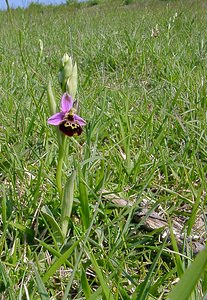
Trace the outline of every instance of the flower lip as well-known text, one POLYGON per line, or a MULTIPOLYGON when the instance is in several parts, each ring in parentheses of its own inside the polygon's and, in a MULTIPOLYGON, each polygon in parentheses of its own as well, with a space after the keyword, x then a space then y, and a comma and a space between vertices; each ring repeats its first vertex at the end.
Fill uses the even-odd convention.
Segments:
POLYGON ((60 131, 64 133, 65 135, 70 136, 78 135, 79 136, 82 132, 83 130, 81 126, 80 125, 80 124, 72 122, 65 120, 59 125, 59 127, 60 131))

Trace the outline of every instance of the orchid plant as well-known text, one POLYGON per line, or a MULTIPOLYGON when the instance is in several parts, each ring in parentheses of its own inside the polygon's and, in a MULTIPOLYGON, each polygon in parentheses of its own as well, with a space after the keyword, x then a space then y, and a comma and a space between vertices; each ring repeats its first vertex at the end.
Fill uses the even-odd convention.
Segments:
MULTIPOLYGON (((62 233, 62 242, 67 235, 68 227, 68 220, 70 217, 73 201, 73 194, 74 182, 76 175, 76 171, 74 170, 71 175, 66 182, 64 189, 62 183, 62 169, 64 158, 66 143, 66 136, 72 137, 81 135, 83 128, 86 124, 86 121, 78 115, 76 114, 75 101, 74 101, 77 89, 77 65, 72 63, 72 58, 65 54, 62 59, 60 68, 59 77, 59 82, 61 86, 63 94, 61 98, 60 105, 60 110, 61 111, 57 112, 55 99, 50 82, 48 88, 48 101, 51 115, 48 120, 48 124, 53 125, 57 127, 57 137, 59 150, 57 168, 56 177, 56 181, 58 193, 61 201, 61 213, 62 229, 58 228, 57 231, 62 233)), ((51 212, 48 213, 51 215, 51 212)))

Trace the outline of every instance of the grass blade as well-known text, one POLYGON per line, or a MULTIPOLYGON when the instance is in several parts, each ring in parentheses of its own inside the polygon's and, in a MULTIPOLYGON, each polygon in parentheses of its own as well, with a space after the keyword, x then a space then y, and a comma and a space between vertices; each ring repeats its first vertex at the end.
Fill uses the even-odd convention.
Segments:
POLYGON ((57 242, 59 242, 63 243, 64 239, 62 233, 62 232, 52 213, 49 208, 45 205, 46 206, 42 207, 41 211, 46 219, 50 225, 52 229, 54 237, 56 238, 57 242))
POLYGON ((75 248, 76 248, 80 241, 80 239, 77 241, 66 251, 57 259, 45 274, 42 279, 43 282, 45 282, 58 270, 61 266, 61 265, 65 264, 65 263, 68 258, 73 252, 75 248))
POLYGON ((9 299, 14 300, 15 300, 15 297, 12 291, 12 282, 4 267, 4 266, 0 261, 0 271, 3 281, 3 285, 4 283, 5 290, 8 290, 9 298, 9 299))
POLYGON ((34 269, 34 270, 36 282, 38 290, 38 292, 42 300, 49 300, 49 297, 44 284, 40 276, 38 271, 37 270, 35 266, 34 269))
POLYGON ((177 270, 178 276, 181 277, 184 271, 183 268, 183 266, 181 258, 179 254, 179 251, 176 239, 174 234, 172 225, 169 219, 168 221, 169 223, 170 233, 172 244, 173 249, 175 253, 175 263, 177 270))
POLYGON ((62 234, 64 238, 66 237, 68 229, 68 225, 72 209, 73 204, 74 192, 74 183, 76 176, 76 171, 74 170, 71 175, 68 179, 65 186, 63 195, 61 213, 62 230, 62 234))
POLYGON ((140 289, 138 290, 138 294, 136 295, 136 299, 139 300, 144 300, 148 299, 148 296, 152 281, 153 275, 154 270, 156 266, 161 255, 163 249, 165 245, 166 239, 161 246, 154 260, 144 281, 141 285, 140 289))
POLYGON ((92 248, 91 250, 89 243, 88 245, 89 247, 88 252, 86 249, 88 256, 89 256, 96 273, 99 280, 100 284, 102 288, 102 291, 104 295, 107 300, 113 300, 114 298, 109 288, 105 278, 104 277, 100 268, 95 257, 92 252, 92 248))
POLYGON ((78 168, 79 186, 79 190, 81 210, 82 221, 85 229, 86 229, 89 227, 90 223, 89 206, 88 197, 88 193, 86 185, 83 174, 82 170, 79 164, 78 168))
MULTIPOLYGON (((60 258, 62 255, 63 254, 59 252, 51 246, 43 241, 40 240, 36 238, 36 239, 40 244, 41 245, 51 253, 52 255, 58 257, 56 258, 60 258)), ((74 266, 67 260, 66 259, 65 264, 71 268, 74 266)))
POLYGON ((82 269, 81 280, 82 288, 85 295, 86 300, 90 298, 91 294, 91 290, 87 279, 86 273, 84 269, 84 268, 82 269))
POLYGON ((197 255, 195 259, 190 266, 185 272, 181 278, 179 282, 175 287, 169 294, 167 299, 170 300, 180 300, 180 299, 184 300, 188 300, 191 294, 195 288, 197 283, 201 276, 207 265, 207 247, 197 255))

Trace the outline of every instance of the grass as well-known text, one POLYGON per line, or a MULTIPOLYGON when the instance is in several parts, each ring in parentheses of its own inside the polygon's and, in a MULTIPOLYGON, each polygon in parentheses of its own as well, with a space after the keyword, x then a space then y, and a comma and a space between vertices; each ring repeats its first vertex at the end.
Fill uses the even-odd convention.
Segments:
POLYGON ((183 249, 179 250, 172 232, 172 248, 168 240, 160 240, 161 231, 146 232, 134 219, 136 212, 145 202, 151 211, 161 208, 171 224, 176 216, 186 219, 184 233, 191 236, 197 218, 206 211, 206 182, 207 164, 206 97, 207 43, 205 1, 130 1, 126 3, 118 1, 100 1, 94 6, 85 4, 51 7, 32 5, 26 10, 18 9, 11 11, 12 21, 7 11, 0 11, 0 50, 0 114, 2 122, 0 129, 1 152, 0 161, 1 191, 0 222, 1 226, 0 243, 1 262, 0 299, 91 299, 178 299, 185 291, 187 279, 189 299, 206 299, 206 252, 201 252, 195 262, 192 253, 191 244, 184 240, 183 249), (87 126, 80 137, 67 139, 67 145, 64 157, 62 183, 68 187, 64 197, 69 197, 73 206, 67 208, 70 215, 69 220, 64 216, 64 232, 62 236, 61 219, 63 215, 55 178, 58 155, 58 147, 54 127, 48 125, 47 120, 50 115, 47 99, 47 81, 51 80, 56 101, 59 106, 61 90, 58 84, 59 61, 65 52, 73 56, 78 65, 78 99, 80 106, 80 115, 87 120, 87 126), (133 202, 132 206, 119 207, 113 203, 107 195, 113 194, 133 202), (183 279, 172 297, 169 293, 183 272, 183 279), (159 30, 156 37, 152 35, 152 29, 159 30), (190 282, 191 274, 196 275, 190 282))

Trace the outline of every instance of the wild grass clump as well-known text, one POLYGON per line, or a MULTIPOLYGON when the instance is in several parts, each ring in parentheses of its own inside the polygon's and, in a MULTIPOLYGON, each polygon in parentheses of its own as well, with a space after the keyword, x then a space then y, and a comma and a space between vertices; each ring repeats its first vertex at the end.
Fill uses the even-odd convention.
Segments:
POLYGON ((177 299, 205 299, 207 291, 206 280, 206 252, 204 248, 206 240, 206 157, 207 153, 206 110, 206 22, 205 3, 201 1, 133 1, 133 5, 123 5, 123 1, 102 1, 90 8, 82 3, 77 11, 69 5, 53 6, 31 6, 25 10, 15 10, 0 12, 1 43, 0 50, 0 86, 1 116, 0 136, 1 146, 0 167, 1 186, 0 223, 1 274, 0 285, 1 299, 177 299), (48 94, 54 96, 55 111, 60 113, 60 100, 64 92, 58 81, 60 61, 66 52, 77 63, 78 89, 75 97, 77 114, 87 121, 80 136, 65 137, 64 152, 60 155, 61 136, 59 130, 46 122, 52 113, 48 102, 48 94), (61 174, 57 185, 57 170, 61 159, 61 174))

